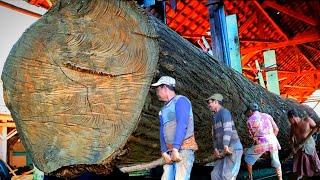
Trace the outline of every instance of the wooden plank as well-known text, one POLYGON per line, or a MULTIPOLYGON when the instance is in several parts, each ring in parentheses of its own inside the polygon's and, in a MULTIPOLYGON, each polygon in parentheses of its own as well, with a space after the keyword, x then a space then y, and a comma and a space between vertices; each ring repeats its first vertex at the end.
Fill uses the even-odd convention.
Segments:
POLYGON ((14 121, 13 120, 10 114, 0 114, 0 120, 10 121, 14 121))
POLYGON ((11 122, 1 122, 0 125, 0 127, 16 127, 15 123, 11 122))
POLYGON ((210 20, 209 18, 210 25, 210 29, 212 41, 212 45, 211 45, 213 53, 216 57, 217 57, 218 61, 225 62, 224 58, 223 43, 222 35, 221 20, 219 10, 220 12, 221 7, 217 2, 213 0, 209 0, 208 3, 209 14, 210 20))
POLYGON ((258 77, 260 85, 264 88, 266 88, 263 77, 260 66, 258 60, 255 60, 256 67, 258 71, 258 77))
POLYGON ((242 67, 241 60, 239 39, 238 32, 237 19, 236 14, 234 14, 226 17, 227 30, 228 42, 229 49, 230 63, 231 68, 235 69, 237 71, 242 74, 242 67))
MULTIPOLYGON (((270 70, 272 71, 267 71, 266 73, 267 89, 271 92, 276 93, 274 94, 280 95, 279 81, 278 78, 277 70, 270 70)), ((270 68, 277 67, 276 63, 276 59, 275 50, 268 50, 270 51, 266 51, 263 53, 265 66, 266 68, 270 68)))

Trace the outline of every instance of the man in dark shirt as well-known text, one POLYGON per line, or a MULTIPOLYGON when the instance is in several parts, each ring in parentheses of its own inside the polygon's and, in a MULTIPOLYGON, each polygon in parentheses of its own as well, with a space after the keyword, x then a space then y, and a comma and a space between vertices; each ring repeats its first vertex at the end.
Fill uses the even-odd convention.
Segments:
POLYGON ((214 114, 212 120, 212 130, 214 149, 213 153, 215 157, 219 157, 222 150, 225 154, 229 154, 229 155, 215 161, 213 170, 211 173, 211 180, 235 180, 239 171, 241 162, 241 157, 243 153, 243 148, 236 130, 235 125, 229 110, 223 107, 223 96, 220 94, 214 94, 207 99, 208 106, 214 114))

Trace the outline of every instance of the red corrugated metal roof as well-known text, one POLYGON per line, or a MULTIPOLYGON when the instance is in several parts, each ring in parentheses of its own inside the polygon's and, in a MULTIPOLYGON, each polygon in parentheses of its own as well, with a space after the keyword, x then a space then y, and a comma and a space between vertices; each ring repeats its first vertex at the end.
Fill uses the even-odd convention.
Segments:
MULTIPOLYGON (((274 44, 281 44, 281 47, 276 47, 277 63, 279 72, 280 86, 282 95, 288 97, 294 97, 299 101, 303 101, 319 87, 320 83, 320 39, 319 14, 320 8, 319 1, 315 0, 311 0, 307 1, 299 0, 286 1, 266 0, 262 3, 254 0, 250 1, 238 0, 225 0, 224 3, 226 14, 236 14, 238 19, 240 44, 244 66, 244 75, 252 78, 253 73, 255 70, 255 60, 259 61, 263 65, 263 60, 262 51, 254 48, 260 47, 263 43, 275 48, 274 44)), ((177 2, 177 10, 173 10, 168 3, 166 9, 168 26, 195 44, 197 40, 204 36, 211 40, 207 33, 210 29, 208 13, 208 9, 205 5, 207 1, 203 0, 186 0, 177 2)))

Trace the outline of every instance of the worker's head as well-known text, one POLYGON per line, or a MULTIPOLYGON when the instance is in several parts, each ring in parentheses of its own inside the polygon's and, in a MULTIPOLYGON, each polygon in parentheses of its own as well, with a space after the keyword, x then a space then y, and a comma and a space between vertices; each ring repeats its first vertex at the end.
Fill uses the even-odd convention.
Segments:
POLYGON ((208 104, 209 109, 214 112, 218 112, 217 111, 223 104, 223 99, 224 99, 222 95, 223 94, 216 93, 214 94, 208 98, 207 97, 206 101, 208 104))
POLYGON ((251 117, 252 116, 254 112, 259 110, 259 105, 256 103, 250 103, 247 107, 247 108, 244 114, 245 114, 247 118, 251 117))
POLYGON ((151 86, 156 88, 156 92, 158 97, 160 101, 165 101, 165 102, 170 100, 173 95, 175 95, 175 89, 176 83, 175 79, 169 76, 162 76, 157 82, 152 84, 151 86))
POLYGON ((299 122, 300 118, 297 110, 293 109, 291 110, 289 110, 287 114, 288 118, 290 123, 293 124, 297 123, 298 120, 299 122))

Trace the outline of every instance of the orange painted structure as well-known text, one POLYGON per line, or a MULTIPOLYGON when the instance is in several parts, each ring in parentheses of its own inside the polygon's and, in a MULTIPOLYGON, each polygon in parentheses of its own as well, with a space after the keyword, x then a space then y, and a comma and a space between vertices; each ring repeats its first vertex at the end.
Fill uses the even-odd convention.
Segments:
MULTIPOLYGON (((293 98, 301 102, 305 101, 320 86, 320 32, 319 19, 320 3, 316 0, 305 1, 301 0, 286 1, 266 0, 262 2, 255 0, 250 1, 238 0, 225 0, 224 3, 225 10, 227 14, 236 14, 238 19, 240 46, 242 58, 243 74, 252 80, 258 82, 256 76, 255 59, 261 64, 263 63, 263 56, 262 51, 275 48, 277 56, 277 68, 280 81, 280 92, 282 96, 293 98)), ((166 8, 168 26, 192 42, 196 45, 198 40, 204 35, 210 42, 210 37, 208 33, 210 30, 208 11, 206 5, 208 0, 187 0, 183 1, 178 1, 176 10, 173 10, 168 2, 166 8)), ((268 68, 262 67, 264 76, 268 68)))

